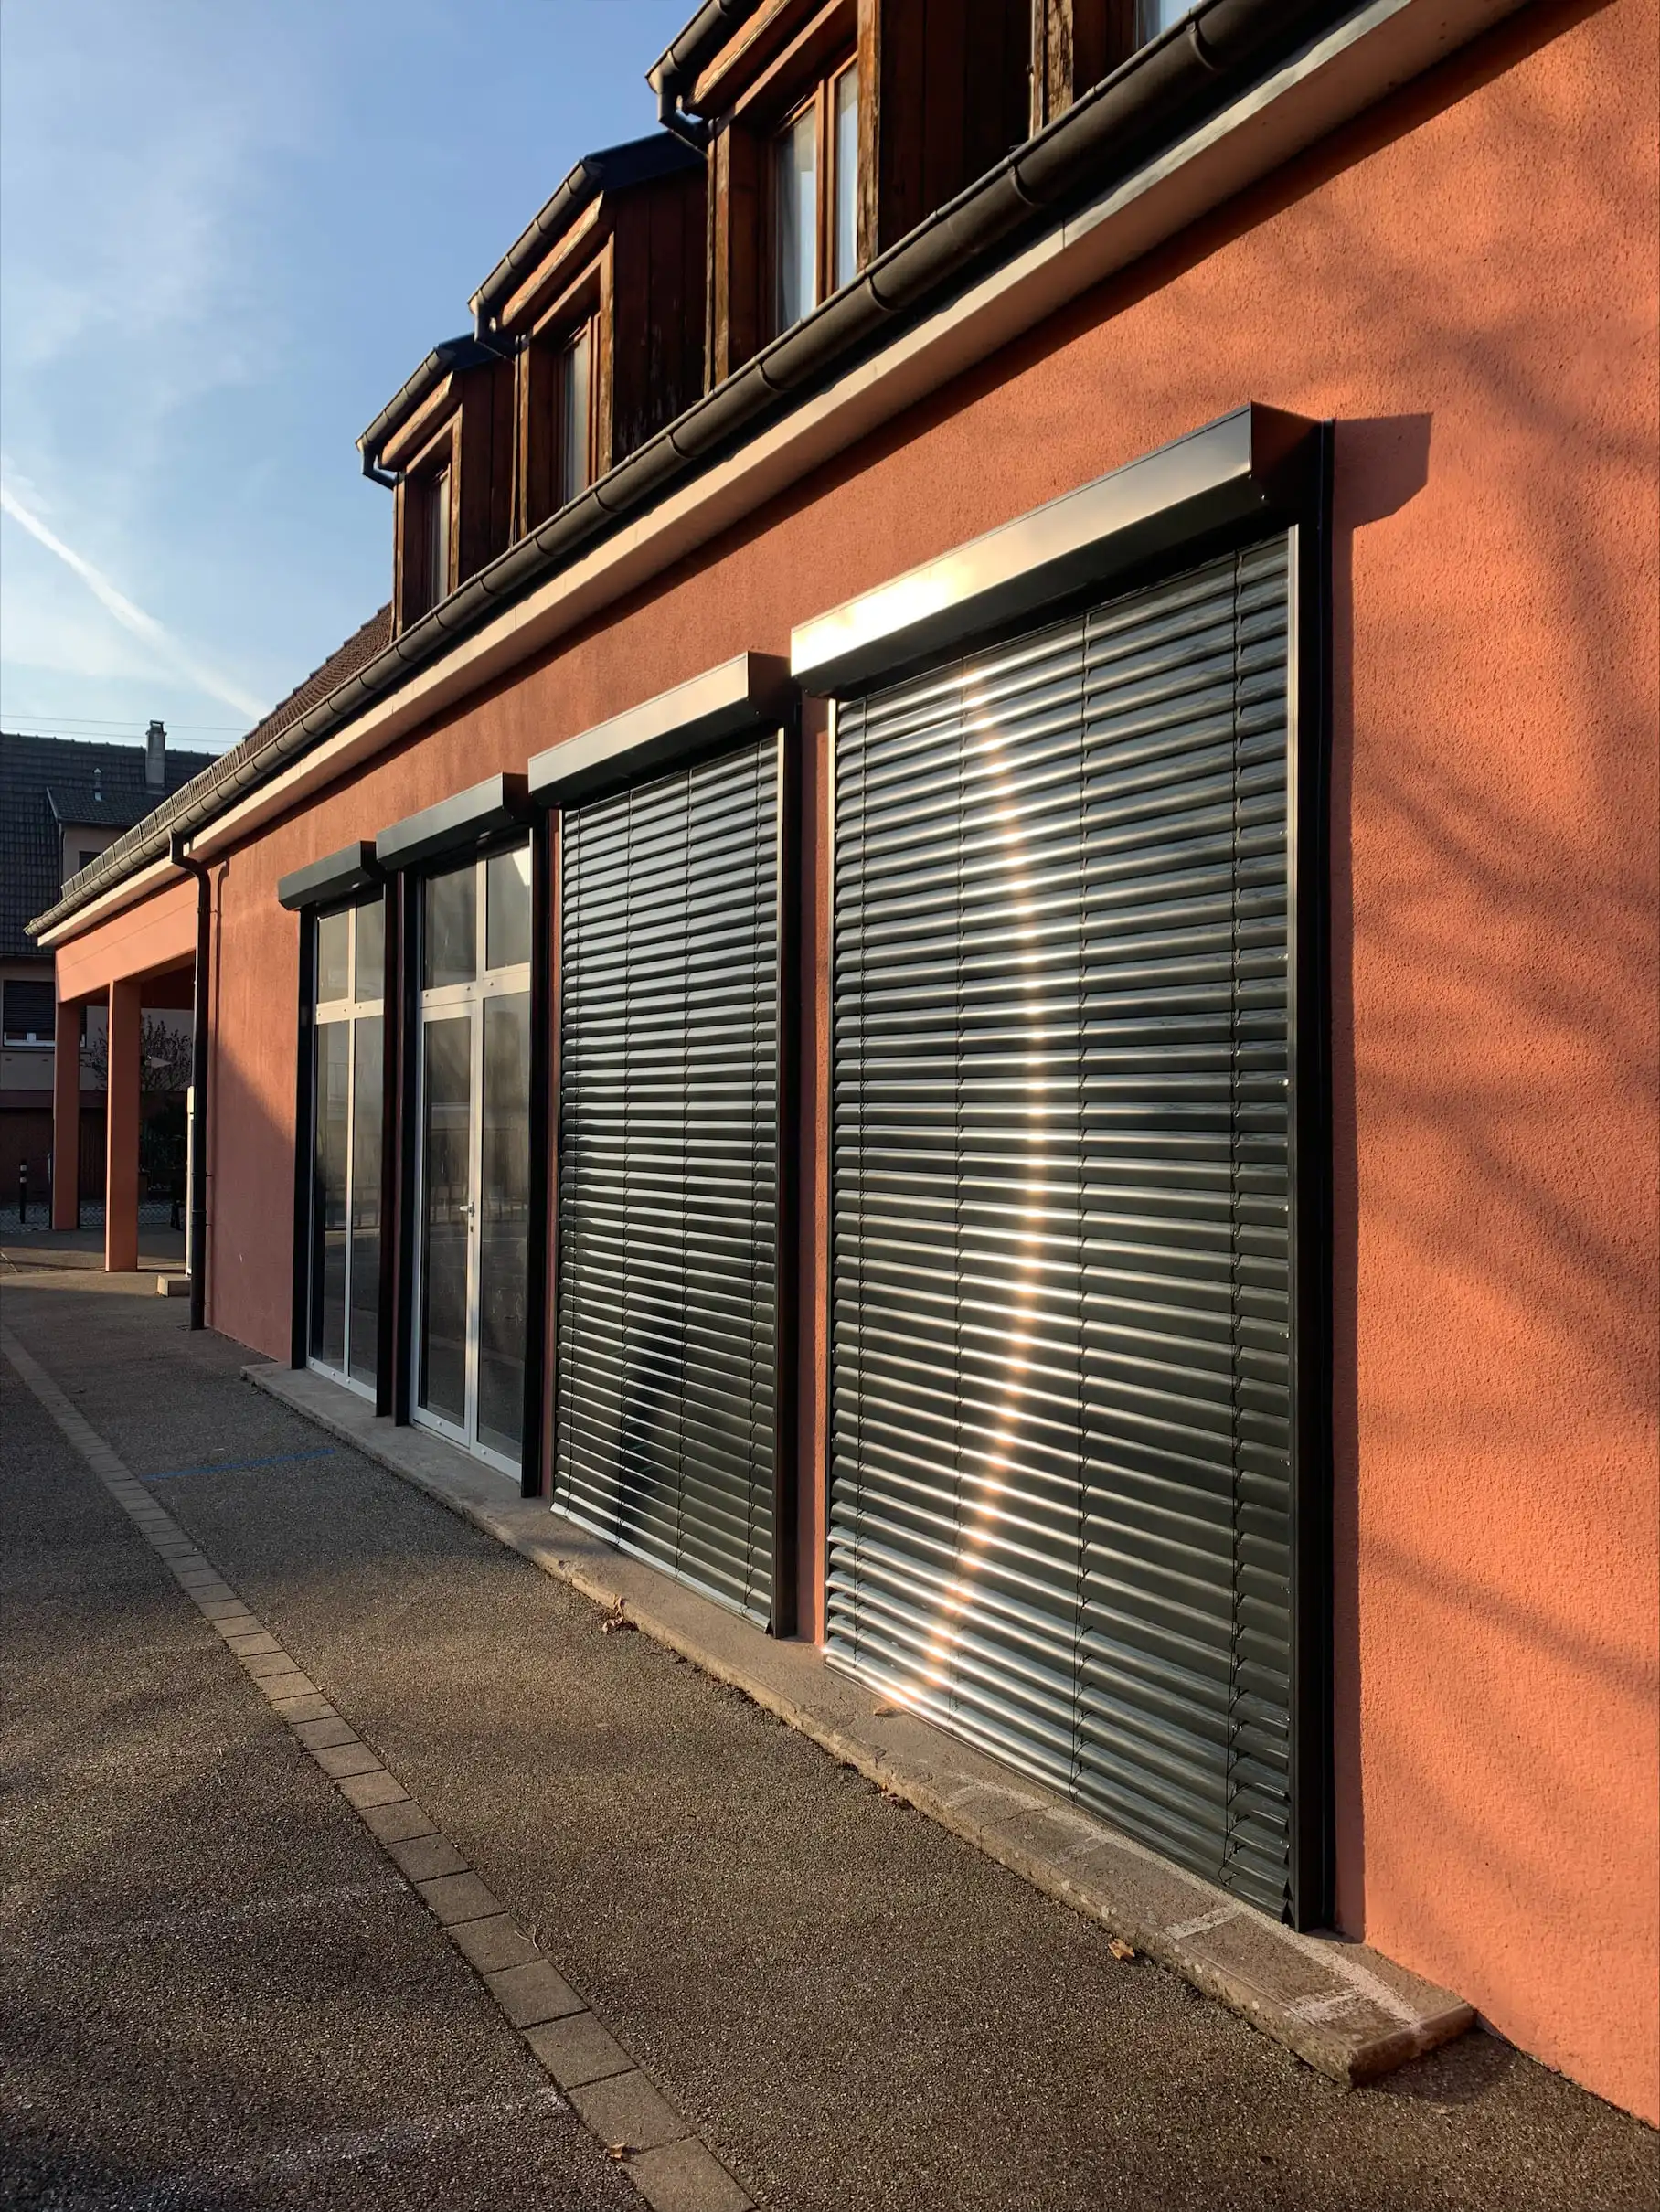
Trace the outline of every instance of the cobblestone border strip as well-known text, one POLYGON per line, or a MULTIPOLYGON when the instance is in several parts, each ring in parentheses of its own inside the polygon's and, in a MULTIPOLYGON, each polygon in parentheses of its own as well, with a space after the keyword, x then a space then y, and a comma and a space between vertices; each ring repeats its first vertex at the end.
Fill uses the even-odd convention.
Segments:
POLYGON ((0 1348, 22 1382, 146 1539, 300 1744, 331 1780, 483 1983, 498 2008, 602 2146, 620 2163, 654 2212, 753 2212, 754 2202, 471 1867, 458 1850, 197 1547, 9 1330, 0 1328, 0 1348))

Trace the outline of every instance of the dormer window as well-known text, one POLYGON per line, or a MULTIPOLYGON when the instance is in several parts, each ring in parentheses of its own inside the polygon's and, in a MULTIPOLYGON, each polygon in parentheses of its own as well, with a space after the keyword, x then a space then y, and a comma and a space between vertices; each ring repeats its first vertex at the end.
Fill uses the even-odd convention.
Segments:
POLYGON ((587 489, 593 476, 593 382, 594 325, 591 319, 560 349, 556 365, 555 404, 558 451, 556 467, 559 506, 569 504, 587 489))
POLYGON ((772 227, 774 274, 773 303, 775 330, 786 330, 856 274, 857 264, 858 160, 858 70, 855 62, 819 82, 810 98, 797 109, 773 141, 772 227))
POLYGON ((358 441, 366 474, 395 491, 394 627, 400 633, 448 598, 509 543, 512 524, 515 375, 513 360, 499 347, 484 346, 471 336, 448 340, 431 353, 358 441))
POLYGON ((448 595, 451 586, 452 471, 447 465, 433 472, 420 490, 424 505, 423 530, 426 571, 424 598, 430 610, 448 595))
POLYGON ((533 337, 522 358, 524 415, 521 433, 522 528, 532 529, 580 496, 608 464, 602 407, 601 324, 610 290, 599 270, 593 270, 577 286, 578 301, 564 300, 533 337))

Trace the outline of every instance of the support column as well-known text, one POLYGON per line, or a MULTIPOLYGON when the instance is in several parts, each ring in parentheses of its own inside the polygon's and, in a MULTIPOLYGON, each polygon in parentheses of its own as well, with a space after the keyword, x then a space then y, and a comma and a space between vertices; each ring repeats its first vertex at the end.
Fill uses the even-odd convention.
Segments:
POLYGON ((134 1272, 138 1259, 139 1158, 141 1102, 142 985, 136 978, 112 983, 109 993, 106 1190, 105 1206, 105 1271, 134 1272))
POLYGON ((55 1030, 51 1207, 53 1230, 73 1229, 79 1227, 79 1180, 81 1006, 59 1001, 56 1007, 55 1030))

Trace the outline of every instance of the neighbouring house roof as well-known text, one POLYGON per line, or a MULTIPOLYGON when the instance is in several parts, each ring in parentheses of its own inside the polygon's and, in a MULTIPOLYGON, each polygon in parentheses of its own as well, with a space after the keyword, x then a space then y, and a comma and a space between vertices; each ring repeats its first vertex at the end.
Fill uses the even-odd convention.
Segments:
POLYGON ((159 793, 145 783, 145 745, 87 741, 0 731, 0 958, 40 957, 26 931, 29 919, 58 899, 61 890, 62 828, 67 825, 128 829, 153 811, 159 800, 185 785, 212 761, 209 753, 168 750, 165 755, 165 784, 159 793))
MULTIPOLYGON (((217 756, 175 755, 170 758, 190 764, 162 801, 132 818, 132 824, 84 871, 63 887, 61 896, 34 897, 34 904, 23 901, 24 919, 37 918, 56 905, 79 896, 94 876, 121 874, 130 856, 158 837, 165 852, 168 829, 189 806, 223 792, 228 796, 250 780, 250 765, 271 742, 376 658, 392 638, 392 610, 389 602, 370 618, 226 753, 217 756)), ((143 749, 110 748, 111 751, 131 752, 142 782, 143 749)), ((25 953, 36 949, 25 939, 25 953)), ((53 741, 25 739, 24 744, 53 741)))

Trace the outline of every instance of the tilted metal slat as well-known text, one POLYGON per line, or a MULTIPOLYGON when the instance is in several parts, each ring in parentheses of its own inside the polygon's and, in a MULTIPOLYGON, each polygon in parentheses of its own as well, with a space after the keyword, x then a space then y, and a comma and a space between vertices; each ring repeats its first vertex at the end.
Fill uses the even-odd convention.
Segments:
POLYGON ((569 811, 564 816, 561 937, 561 1105, 555 1504, 612 1541, 761 1620, 770 1616, 773 1551, 777 1125, 777 747, 769 739, 569 811))
POLYGON ((1276 1913, 1284 1906, 1289 1863, 1290 1485, 1286 545, 1278 538, 840 709, 836 761, 829 1640, 833 1655, 909 1703, 1276 1913))

